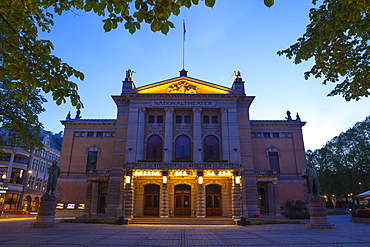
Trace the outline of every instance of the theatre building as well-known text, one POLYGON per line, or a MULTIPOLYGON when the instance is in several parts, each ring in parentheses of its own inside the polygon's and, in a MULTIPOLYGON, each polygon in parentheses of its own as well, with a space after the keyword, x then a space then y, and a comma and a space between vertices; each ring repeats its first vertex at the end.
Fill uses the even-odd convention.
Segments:
MULTIPOLYGON (((256 217, 262 214, 280 215, 280 205, 289 199, 304 200, 304 181, 300 175, 306 164, 305 153, 301 128, 306 124, 297 116, 293 119, 282 112, 282 120, 250 120, 249 110, 255 97, 246 95, 244 83, 239 73, 235 73, 231 88, 188 77, 186 71, 182 70, 179 77, 136 87, 129 69, 123 82, 121 94, 112 97, 117 106, 117 119, 82 119, 78 112, 74 119, 69 115, 61 122, 65 127, 60 166, 62 173, 58 181, 57 196, 60 203, 72 205, 84 204, 84 210, 77 211, 86 215, 100 215, 106 217, 124 216, 127 220, 137 217, 155 216, 165 219, 171 217, 192 217, 200 219, 213 216, 237 219, 241 217, 256 217)), ((271 102, 266 102, 266 107, 270 107, 271 102)))

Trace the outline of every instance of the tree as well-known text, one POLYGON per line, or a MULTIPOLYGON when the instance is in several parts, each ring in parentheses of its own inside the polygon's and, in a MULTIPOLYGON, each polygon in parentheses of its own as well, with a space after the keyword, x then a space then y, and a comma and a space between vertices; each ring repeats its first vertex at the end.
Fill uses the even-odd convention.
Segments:
MULTIPOLYGON (((278 55, 285 55, 290 59, 294 59, 294 64, 299 64, 310 59, 314 59, 314 64, 311 69, 304 74, 306 80, 311 76, 318 78, 324 78, 323 84, 332 83, 336 83, 335 87, 327 96, 342 95, 347 102, 354 99, 358 100, 362 97, 368 97, 370 94, 370 64, 369 60, 370 50, 370 0, 324 0, 322 5, 317 8, 312 8, 309 15, 310 21, 305 33, 302 37, 298 38, 297 42, 286 49, 278 52, 278 55)), ((313 5, 317 3, 317 0, 312 0, 313 5)))
POLYGON ((370 116, 363 121, 357 123, 351 128, 330 140, 320 149, 314 151, 308 150, 306 154, 307 155, 307 159, 319 168, 320 176, 320 184, 323 193, 329 195, 335 195, 340 198, 346 198, 351 193, 356 194, 364 191, 370 189, 370 116))
MULTIPOLYGON (((47 100, 40 94, 40 90, 31 90, 27 91, 28 97, 24 103, 14 98, 21 92, 21 89, 13 89, 10 81, 3 77, 0 81, 0 125, 2 134, 7 134, 7 136, 1 139, 15 146, 24 148, 27 150, 34 150, 42 147, 41 143, 39 140, 40 133, 43 125, 39 122, 38 115, 46 110, 41 106, 47 100)), ((7 143, 1 142, 0 147, 7 143)))

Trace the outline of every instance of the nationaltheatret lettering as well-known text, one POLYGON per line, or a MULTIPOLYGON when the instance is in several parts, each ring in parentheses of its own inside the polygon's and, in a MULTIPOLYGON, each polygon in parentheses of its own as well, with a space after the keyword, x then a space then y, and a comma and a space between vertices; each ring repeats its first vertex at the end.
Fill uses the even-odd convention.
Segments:
POLYGON ((207 107, 215 106, 217 102, 213 101, 175 101, 167 100, 163 100, 161 101, 151 101, 151 106, 209 106, 207 107))

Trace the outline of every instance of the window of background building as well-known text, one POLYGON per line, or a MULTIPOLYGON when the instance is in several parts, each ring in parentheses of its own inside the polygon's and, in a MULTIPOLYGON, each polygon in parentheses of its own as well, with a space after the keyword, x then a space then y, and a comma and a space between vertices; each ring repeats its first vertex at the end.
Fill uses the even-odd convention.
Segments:
POLYGON ((7 169, 9 168, 5 167, 0 167, 0 181, 5 180, 7 175, 7 169))
POLYGON ((87 137, 94 137, 94 132, 87 132, 87 137))
POLYGON ((103 133, 105 132, 97 132, 96 135, 96 137, 103 137, 103 133))
POLYGON ((272 135, 273 138, 279 138, 279 133, 278 132, 274 132, 272 135))
POLYGON ((278 152, 269 152, 268 154, 269 160, 270 170, 274 170, 278 172, 279 172, 279 159, 278 152))
POLYGON ((88 171, 96 169, 98 153, 97 151, 88 151, 87 164, 86 171, 88 171))
POLYGON ((268 132, 264 132, 263 135, 264 138, 270 138, 270 133, 268 132))
POLYGON ((17 168, 13 168, 12 171, 12 173, 10 181, 11 183, 22 184, 23 180, 24 170, 22 169, 17 168))

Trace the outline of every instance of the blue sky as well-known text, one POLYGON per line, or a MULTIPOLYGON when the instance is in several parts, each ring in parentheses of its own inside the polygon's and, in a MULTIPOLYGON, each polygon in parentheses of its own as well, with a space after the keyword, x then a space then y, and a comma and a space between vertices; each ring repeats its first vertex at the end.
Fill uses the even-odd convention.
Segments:
MULTIPOLYGON (((92 13, 70 12, 56 18, 51 34, 43 34, 42 37, 50 39, 55 45, 54 54, 85 74, 85 80, 78 83, 84 107, 81 114, 85 119, 116 119, 116 107, 111 96, 121 94, 121 82, 124 78, 127 68, 135 71, 134 80, 137 87, 179 76, 179 72, 182 68, 182 38, 183 33, 182 22, 186 21, 185 68, 188 72, 188 76, 221 85, 231 87, 233 79, 233 71, 240 70, 244 81, 247 95, 256 96, 250 110, 250 119, 255 120, 284 120, 287 110, 291 111, 293 117, 298 112, 302 120, 308 123, 302 128, 306 149, 319 149, 329 140, 369 116, 369 99, 365 98, 359 101, 346 102, 341 96, 326 97, 335 85, 322 85, 322 80, 312 79, 304 80, 303 73, 311 68, 312 60, 296 66, 288 58, 276 56, 276 52, 285 49, 295 42, 304 32, 309 21, 308 17, 309 9, 313 7, 311 0, 277 0, 272 8, 265 7, 262 0, 217 0, 214 9, 205 7, 203 2, 189 9, 183 9, 179 16, 171 18, 176 27, 166 35, 151 32, 148 25, 143 24, 141 29, 131 36, 122 26, 106 34, 102 27, 102 18, 92 13)), ((58 132, 64 130, 60 120, 64 120, 69 110, 74 117, 75 109, 68 103, 57 107, 48 95, 49 102, 45 104, 46 112, 39 117, 47 130, 58 132)))

